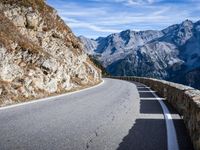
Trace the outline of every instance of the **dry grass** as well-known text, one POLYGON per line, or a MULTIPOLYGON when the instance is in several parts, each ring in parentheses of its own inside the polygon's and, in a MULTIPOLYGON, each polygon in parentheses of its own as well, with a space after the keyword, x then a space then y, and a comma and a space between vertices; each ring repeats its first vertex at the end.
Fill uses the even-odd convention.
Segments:
POLYGON ((48 57, 52 57, 52 55, 43 50, 39 45, 37 45, 26 38, 22 35, 21 36, 20 32, 12 22, 0 11, 0 43, 4 45, 8 50, 12 51, 11 47, 10 47, 13 42, 18 43, 19 47, 19 49, 26 51, 27 51, 31 54, 43 54, 48 57))
POLYGON ((66 45, 67 46, 71 48, 73 50, 74 54, 78 55, 82 52, 81 47, 78 40, 74 35, 71 30, 59 16, 54 17, 54 9, 51 7, 45 4, 44 0, 1 0, 0 3, 7 4, 14 6, 27 7, 32 7, 34 11, 35 10, 39 11, 40 14, 43 19, 44 19, 45 25, 43 29, 44 33, 46 30, 46 32, 52 29, 55 29, 61 33, 66 33, 67 36, 64 38, 66 45))
MULTIPOLYGON (((20 32, 16 26, 6 17, 5 17, 4 13, 0 11, 0 44, 4 44, 3 45, 9 52, 13 51, 13 49, 11 49, 11 45, 13 42, 18 43, 18 45, 17 49, 15 49, 16 52, 14 53, 18 53, 18 51, 29 51, 27 52, 31 55, 29 56, 40 55, 40 57, 44 57, 46 59, 52 57, 56 58, 49 53, 44 50, 38 45, 32 42, 26 38, 22 35, 21 36, 20 32)), ((57 60, 61 63, 62 63, 62 60, 57 60)), ((32 65, 34 65, 33 63, 32 65)))
POLYGON ((33 9, 36 9, 41 11, 45 9, 45 4, 44 0, 1 0, 1 3, 6 4, 15 5, 27 7, 33 7, 33 9))

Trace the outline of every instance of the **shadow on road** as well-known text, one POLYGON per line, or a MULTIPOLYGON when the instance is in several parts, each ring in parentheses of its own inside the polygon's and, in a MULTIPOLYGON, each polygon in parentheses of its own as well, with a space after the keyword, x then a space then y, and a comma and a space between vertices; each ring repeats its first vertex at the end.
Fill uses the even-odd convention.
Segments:
POLYGON ((175 128, 177 136, 179 147, 180 150, 194 150, 192 143, 186 128, 184 124, 184 121, 180 119, 173 119, 173 121, 175 128))
MULTIPOLYGON (((165 127, 165 123, 163 119, 137 119, 136 122, 130 130, 128 135, 124 137, 117 150, 167 150, 167 141, 166 136, 167 138, 165 127)), ((184 125, 182 120, 178 119, 174 119, 173 121, 175 125, 178 139, 179 149, 182 150, 193 150, 193 147, 190 139, 186 131, 186 129, 184 125)))
MULTIPOLYGON (((151 115, 163 114, 161 107, 159 103, 150 92, 143 92, 147 90, 147 89, 142 88, 142 90, 140 87, 139 91, 144 91, 140 93, 140 114, 149 114, 149 118, 138 118, 133 126, 129 131, 128 135, 124 137, 117 150, 167 150, 167 134, 166 129, 165 120, 161 118, 151 118, 151 115), (151 98, 149 99, 144 99, 146 98, 151 98)), ((186 128, 182 119, 173 118, 174 125, 176 130, 179 147, 180 150, 193 150, 193 147, 186 128)), ((169 109, 170 113, 175 114, 179 114, 169 105, 170 104, 165 101, 166 104, 169 109)), ((138 86, 142 86, 142 84, 137 83, 136 85, 138 86)))
POLYGON ((139 92, 140 97, 143 98, 154 98, 154 95, 152 93, 148 92, 141 92, 143 93, 139 92))
POLYGON ((166 132, 165 127, 165 122, 161 119, 137 119, 133 127, 129 130, 129 134, 125 137, 124 137, 117 150, 167 150, 166 132))
POLYGON ((157 100, 152 100, 154 99, 150 100, 145 100, 141 99, 140 102, 140 113, 147 114, 163 114, 162 110, 157 100))

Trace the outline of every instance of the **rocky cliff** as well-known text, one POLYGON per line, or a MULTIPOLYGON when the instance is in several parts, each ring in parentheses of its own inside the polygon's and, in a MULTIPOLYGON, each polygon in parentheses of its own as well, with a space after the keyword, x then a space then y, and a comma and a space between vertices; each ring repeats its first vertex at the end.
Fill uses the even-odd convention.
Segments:
POLYGON ((42 0, 1 0, 0 3, 0 75, 0 105, 5 105, 48 96, 73 90, 96 84, 101 81, 101 73, 82 50, 82 47, 77 39, 69 28, 57 14, 55 10, 49 6, 42 0))

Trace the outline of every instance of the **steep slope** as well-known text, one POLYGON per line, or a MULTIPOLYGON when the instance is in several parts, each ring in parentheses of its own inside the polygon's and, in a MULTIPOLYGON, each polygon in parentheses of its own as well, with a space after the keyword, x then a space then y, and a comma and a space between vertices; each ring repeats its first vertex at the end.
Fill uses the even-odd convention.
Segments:
POLYGON ((93 55, 89 55, 90 60, 101 70, 103 78, 104 77, 105 77, 109 75, 110 75, 107 71, 102 65, 93 55))
POLYGON ((78 40, 56 13, 54 9, 45 4, 43 0, 1 0, 0 3, 0 71, 1 69, 0 78, 0 105, 4 105, 33 99, 77 89, 96 84, 101 81, 101 71, 94 65, 83 51, 81 46, 78 40))
MULTIPOLYGON (((96 41, 97 43, 96 49, 90 49, 90 51, 93 51, 93 55, 97 55, 104 67, 106 67, 107 71, 113 75, 123 75, 142 76, 151 77, 169 80, 176 82, 183 83, 195 87, 199 87, 195 81, 187 79, 191 74, 195 70, 200 67, 200 21, 194 23, 190 20, 186 20, 180 24, 173 25, 161 31, 143 31, 137 32, 128 30, 117 34, 113 34, 105 38, 101 38, 101 42, 97 39, 92 41, 92 42, 96 41), (120 38, 112 38, 113 35, 120 38), (104 47, 102 51, 101 47, 104 47)), ((192 75, 193 79, 199 79, 200 74, 197 73, 200 71, 195 71, 192 75)), ((83 43, 85 41, 81 40, 83 43)), ((85 45, 85 49, 87 48, 85 45)))
POLYGON ((145 76, 157 78, 165 78, 169 76, 168 71, 168 69, 173 69, 174 71, 182 64, 182 60, 181 60, 177 58, 178 52, 178 51, 174 45, 167 43, 163 42, 159 42, 155 41, 157 42, 150 43, 143 46, 134 52, 123 59, 120 60, 111 64, 111 65, 107 66, 107 68, 111 74, 124 75, 132 75, 145 76), (175 66, 176 63, 176 68, 175 66))

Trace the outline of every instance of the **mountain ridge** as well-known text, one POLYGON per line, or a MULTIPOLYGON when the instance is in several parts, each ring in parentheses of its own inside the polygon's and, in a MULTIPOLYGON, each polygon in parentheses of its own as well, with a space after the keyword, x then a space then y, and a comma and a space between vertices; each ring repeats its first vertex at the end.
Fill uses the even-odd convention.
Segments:
POLYGON ((115 75, 124 75, 122 76, 131 75, 138 76, 151 77, 168 80, 192 86, 200 89, 200 85, 195 83, 194 81, 190 81, 187 76, 187 73, 200 67, 200 21, 194 22, 186 20, 181 23, 172 25, 162 30, 154 30, 138 31, 126 30, 119 33, 115 33, 103 38, 92 40, 83 37, 79 37, 84 46, 85 51, 88 51, 98 59, 110 74, 115 75), (182 81, 176 79, 180 77, 181 75, 182 81), (183 73, 185 75, 183 78, 183 73))

